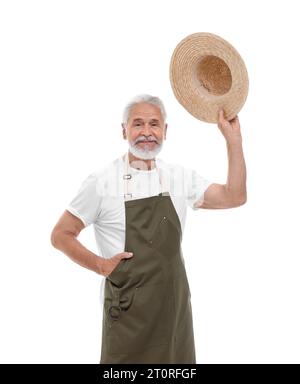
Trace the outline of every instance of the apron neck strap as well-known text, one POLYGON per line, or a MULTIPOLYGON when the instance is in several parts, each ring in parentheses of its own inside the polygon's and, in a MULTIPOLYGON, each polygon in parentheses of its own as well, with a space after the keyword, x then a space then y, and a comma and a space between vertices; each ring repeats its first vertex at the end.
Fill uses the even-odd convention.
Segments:
MULTIPOLYGON (((129 180, 132 180, 132 174, 129 173, 129 161, 128 150, 125 155, 124 168, 124 172, 123 176, 124 182, 124 199, 127 200, 131 199, 132 197, 132 193, 128 192, 128 188, 129 180)), ((164 180, 162 176, 162 172, 160 168, 157 165, 157 160, 156 163, 156 167, 159 177, 159 181, 160 191, 159 195, 161 195, 163 194, 164 186, 163 188, 164 182, 164 180)))

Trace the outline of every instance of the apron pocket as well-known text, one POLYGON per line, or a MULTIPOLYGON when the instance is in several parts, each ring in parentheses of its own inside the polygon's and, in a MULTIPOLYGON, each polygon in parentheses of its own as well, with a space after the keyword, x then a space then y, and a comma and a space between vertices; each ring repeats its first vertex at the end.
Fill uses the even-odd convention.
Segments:
POLYGON ((173 221, 171 217, 163 216, 159 223, 155 229, 153 235, 149 241, 149 245, 154 248, 164 253, 169 256, 173 259, 174 257, 174 253, 177 253, 180 248, 181 244, 181 234, 177 224, 173 221))
POLYGON ((127 310, 121 311, 119 319, 114 321, 107 335, 107 343, 108 353, 113 354, 120 354, 133 355, 142 351, 148 348, 170 343, 174 320, 175 322, 173 288, 172 283, 164 283, 148 284, 133 288, 135 291, 131 305, 127 310))
POLYGON ((106 279, 110 280, 112 282, 116 285, 119 286, 122 282, 126 276, 126 274, 122 273, 124 264, 127 259, 121 259, 120 261, 108 276, 106 276, 106 279))

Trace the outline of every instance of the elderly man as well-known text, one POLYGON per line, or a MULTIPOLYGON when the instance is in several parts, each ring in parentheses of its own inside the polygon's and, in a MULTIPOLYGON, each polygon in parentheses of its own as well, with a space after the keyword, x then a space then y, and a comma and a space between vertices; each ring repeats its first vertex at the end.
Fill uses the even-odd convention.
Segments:
POLYGON ((100 363, 196 363, 190 288, 185 268, 181 245, 186 215, 187 205, 196 210, 200 208, 228 208, 240 206, 246 202, 246 170, 242 148, 242 141, 238 117, 230 121, 225 120, 223 109, 219 111, 218 126, 227 141, 229 163, 227 184, 211 183, 196 171, 177 164, 170 164, 157 157, 162 148, 167 132, 165 107, 159 98, 149 95, 139 95, 126 106, 123 117, 122 130, 123 137, 129 144, 128 152, 92 173, 87 177, 52 231, 51 240, 54 247, 60 250, 77 263, 105 277, 101 289, 103 315, 101 356, 100 363), (95 254, 84 247, 77 239, 81 230, 93 223, 99 255, 95 254))

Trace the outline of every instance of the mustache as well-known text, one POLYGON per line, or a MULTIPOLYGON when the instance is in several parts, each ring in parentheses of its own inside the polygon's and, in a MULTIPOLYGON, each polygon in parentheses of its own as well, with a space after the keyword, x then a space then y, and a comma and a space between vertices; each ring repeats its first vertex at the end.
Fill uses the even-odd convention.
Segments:
POLYGON ((134 145, 142 141, 150 142, 154 142, 158 144, 158 141, 153 137, 146 138, 145 136, 141 136, 139 137, 134 141, 134 145))

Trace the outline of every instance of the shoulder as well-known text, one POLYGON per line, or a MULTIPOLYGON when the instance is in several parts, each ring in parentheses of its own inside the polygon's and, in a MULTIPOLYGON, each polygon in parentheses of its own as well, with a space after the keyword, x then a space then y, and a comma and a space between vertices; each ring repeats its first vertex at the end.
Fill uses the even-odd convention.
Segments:
POLYGON ((107 181, 109 176, 112 172, 118 162, 116 158, 115 160, 97 167, 84 178, 77 192, 69 203, 67 209, 76 216, 80 218, 86 226, 96 221, 100 215, 103 205, 103 198, 107 193, 107 181))
POLYGON ((122 177, 124 171, 123 164, 123 160, 121 156, 116 158, 110 162, 105 163, 101 166, 96 167, 90 174, 86 180, 93 190, 98 196, 105 197, 109 196, 113 194, 119 194, 119 184, 122 177))

